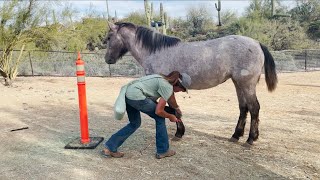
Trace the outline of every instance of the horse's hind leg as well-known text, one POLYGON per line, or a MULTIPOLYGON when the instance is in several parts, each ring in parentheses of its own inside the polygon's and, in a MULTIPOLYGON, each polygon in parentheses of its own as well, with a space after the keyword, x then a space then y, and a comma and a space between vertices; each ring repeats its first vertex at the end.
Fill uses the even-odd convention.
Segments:
POLYGON ((235 81, 233 81, 235 85, 238 99, 239 105, 240 114, 239 117, 237 125, 234 133, 230 139, 231 142, 236 142, 238 141, 240 137, 242 137, 244 133, 244 129, 245 127, 248 110, 248 105, 247 107, 245 96, 244 98, 244 93, 240 87, 239 87, 235 81))
POLYGON ((259 135, 258 124, 259 126, 259 115, 260 105, 257 99, 256 92, 256 84, 258 80, 257 79, 259 78, 254 78, 250 79, 245 79, 239 80, 237 81, 233 79, 233 81, 235 85, 238 97, 239 104, 240 114, 237 126, 236 125, 235 131, 231 139, 229 140, 234 141, 238 141, 239 137, 243 136, 244 130, 244 129, 246 122, 247 112, 249 111, 251 116, 251 120, 249 136, 247 140, 247 143, 251 145, 253 144, 253 141, 257 140, 259 135))
POLYGON ((258 101, 255 93, 252 95, 248 95, 247 100, 248 108, 250 112, 251 117, 251 121, 250 130, 249 136, 247 140, 247 143, 251 145, 253 144, 253 141, 255 141, 258 139, 259 133, 258 127, 259 123, 259 115, 260 105, 258 101))
POLYGON ((247 85, 249 86, 244 86, 244 89, 242 90, 243 94, 242 94, 245 99, 247 110, 250 112, 251 118, 250 130, 248 139, 247 140, 247 144, 252 145, 253 143, 253 141, 255 141, 258 139, 259 133, 258 127, 259 123, 259 115, 260 105, 257 99, 255 87, 257 87, 254 85, 247 85))

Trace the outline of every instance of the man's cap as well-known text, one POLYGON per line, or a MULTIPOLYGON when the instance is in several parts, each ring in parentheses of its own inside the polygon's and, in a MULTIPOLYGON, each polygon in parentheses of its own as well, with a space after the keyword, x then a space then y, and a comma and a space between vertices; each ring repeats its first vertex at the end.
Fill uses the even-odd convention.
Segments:
POLYGON ((186 93, 189 88, 190 88, 191 82, 191 78, 188 74, 184 73, 181 73, 181 77, 182 75, 181 80, 179 77, 179 81, 182 86, 186 89, 186 93))

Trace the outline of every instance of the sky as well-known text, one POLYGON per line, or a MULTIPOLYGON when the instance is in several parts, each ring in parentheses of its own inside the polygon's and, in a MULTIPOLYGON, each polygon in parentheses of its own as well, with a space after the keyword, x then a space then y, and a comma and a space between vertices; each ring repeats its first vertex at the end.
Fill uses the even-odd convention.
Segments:
MULTIPOLYGON (((164 7, 165 12, 167 12, 168 16, 177 18, 178 17, 185 18, 188 8, 197 6, 204 5, 212 9, 212 14, 215 18, 217 16, 217 12, 215 8, 215 3, 219 2, 216 0, 207 1, 203 0, 179 0, 181 1, 173 0, 164 0, 160 1, 160 0, 155 1, 149 0, 149 3, 153 2, 154 10, 159 13, 160 6, 160 2, 162 2, 164 7)), ((144 0, 129 0, 125 1, 121 0, 108 0, 109 12, 110 16, 114 16, 116 10, 118 18, 122 18, 127 15, 131 12, 136 11, 140 12, 144 12, 144 0)), ((81 0, 75 1, 76 0, 67 1, 76 9, 80 12, 80 14, 88 10, 91 4, 93 8, 97 11, 102 14, 102 13, 107 14, 106 0, 89 1, 85 0, 81 0)), ((222 10, 231 10, 240 16, 245 12, 245 8, 249 6, 249 0, 221 0, 222 10)), ((287 0, 282 0, 285 5, 292 7, 295 5, 295 1, 287 0)))
MULTIPOLYGON (((212 9, 211 14, 213 18, 217 18, 217 12, 214 4, 219 0, 149 0, 149 3, 153 3, 154 8, 155 12, 159 14, 160 4, 162 1, 164 9, 169 17, 179 18, 177 17, 186 18, 187 10, 191 7, 198 7, 203 5, 208 7, 208 9, 212 9)), ((100 15, 107 16, 107 5, 106 0, 60 0, 56 8, 59 9, 63 8, 63 4, 71 4, 71 7, 77 11, 76 19, 80 20, 82 16, 88 12, 91 6, 100 15)), ((109 12, 110 16, 114 18, 116 10, 117 15, 120 19, 135 11, 140 12, 144 12, 144 0, 108 0, 109 12)), ((230 10, 234 12, 239 16, 243 15, 245 11, 246 7, 248 7, 250 3, 250 0, 221 0, 222 11, 230 10)), ((283 4, 291 8, 295 6, 295 0, 280 0, 283 4)), ((48 1, 44 0, 38 2, 48 3, 48 1)), ((0 6, 4 1, 0 0, 0 6)))

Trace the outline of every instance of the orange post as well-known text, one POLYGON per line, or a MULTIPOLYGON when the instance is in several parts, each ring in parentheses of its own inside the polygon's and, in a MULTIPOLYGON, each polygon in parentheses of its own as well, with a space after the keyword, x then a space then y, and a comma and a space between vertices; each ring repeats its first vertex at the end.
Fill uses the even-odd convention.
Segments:
POLYGON ((85 76, 84 61, 81 60, 80 52, 78 52, 78 57, 76 63, 76 72, 77 78, 78 92, 79 100, 80 120, 80 125, 81 137, 76 138, 65 146, 65 149, 93 149, 97 147, 104 139, 103 137, 89 137, 88 122, 87 104, 86 99, 86 89, 85 76))
POLYGON ((84 62, 81 58, 80 52, 78 52, 78 57, 76 63, 76 73, 77 77, 78 93, 79 101, 80 119, 81 139, 81 143, 84 144, 86 144, 90 142, 88 127, 88 118, 87 107, 86 94, 86 90, 85 75, 84 62))

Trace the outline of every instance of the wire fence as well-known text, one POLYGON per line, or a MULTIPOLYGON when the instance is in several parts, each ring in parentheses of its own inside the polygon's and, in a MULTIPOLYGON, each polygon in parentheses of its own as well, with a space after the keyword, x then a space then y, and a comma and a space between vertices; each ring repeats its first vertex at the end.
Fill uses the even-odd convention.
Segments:
POLYGON ((272 54, 275 60, 277 71, 283 72, 300 71, 313 71, 320 70, 320 49, 307 49, 303 50, 289 50, 277 51, 273 51, 272 54))
MULTIPOLYGON (((22 59, 19 69, 19 75, 26 76, 75 76, 76 70, 75 64, 77 57, 77 52, 47 51, 46 52, 40 51, 30 51, 27 56, 22 59)), ((106 63, 104 59, 105 53, 81 53, 81 59, 85 62, 85 66, 86 76, 95 76, 99 77, 106 76, 126 76, 139 77, 143 75, 143 70, 141 66, 135 61, 131 55, 126 55, 120 60, 115 64, 110 65, 106 63)))
MULTIPOLYGON (((26 51, 23 55, 19 68, 19 76, 75 76, 76 70, 75 62, 77 58, 77 52, 53 51, 26 51)), ((81 57, 85 62, 86 76, 118 76, 139 77, 143 75, 144 73, 143 69, 131 55, 126 55, 115 64, 108 65, 104 60, 105 52, 98 52, 96 53, 81 53, 81 57)), ((277 71, 282 72, 311 71, 320 70, 320 49, 308 49, 304 50, 296 50, 274 51, 271 52, 275 60, 277 71)), ((14 59, 19 53, 19 51, 14 51, 14 59)))

